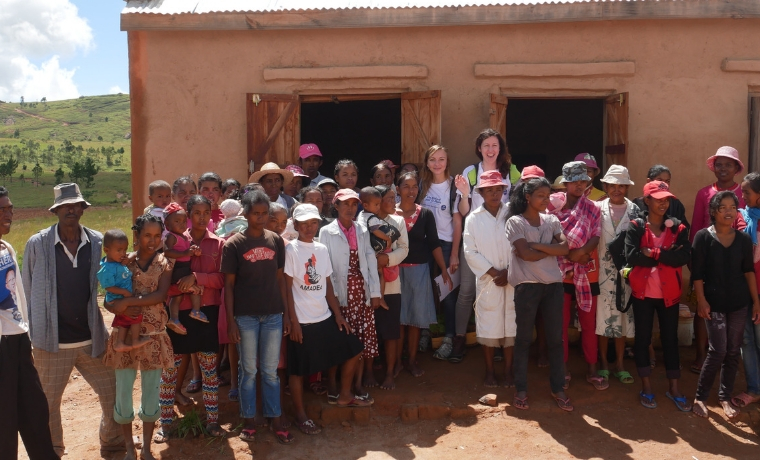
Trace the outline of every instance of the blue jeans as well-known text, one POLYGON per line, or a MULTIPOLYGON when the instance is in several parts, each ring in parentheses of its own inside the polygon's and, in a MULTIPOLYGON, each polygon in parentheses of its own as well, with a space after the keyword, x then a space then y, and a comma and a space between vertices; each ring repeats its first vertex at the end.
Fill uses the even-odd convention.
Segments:
MULTIPOLYGON (((456 332, 456 307, 458 294, 456 290, 446 296, 441 303, 444 314, 445 322, 445 336, 450 338, 455 336, 456 332)), ((452 248, 452 243, 442 240, 440 240, 441 247, 445 264, 448 269, 452 248)), ((437 265, 434 260, 431 263, 431 273, 437 272, 437 265)))
POLYGON ((239 357, 239 394, 240 412, 242 418, 253 418, 256 414, 256 382, 257 364, 260 369, 261 375, 264 417, 277 417, 281 416, 280 391, 280 384, 277 372, 281 344, 283 335, 282 314, 252 315, 236 316, 235 320, 239 329, 241 340, 238 345, 239 357))
POLYGON ((752 307, 748 308, 748 317, 745 325, 743 341, 741 349, 741 353, 744 363, 745 374, 747 385, 747 392, 755 395, 760 394, 760 325, 753 324, 752 317, 752 307))

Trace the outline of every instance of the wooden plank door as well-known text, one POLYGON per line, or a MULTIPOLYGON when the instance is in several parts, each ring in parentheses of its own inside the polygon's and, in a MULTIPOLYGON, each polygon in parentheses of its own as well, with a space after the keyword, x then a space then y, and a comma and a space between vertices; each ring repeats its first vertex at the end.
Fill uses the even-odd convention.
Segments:
POLYGON ((758 171, 760 168, 760 97, 756 96, 750 97, 749 118, 750 126, 749 135, 750 141, 748 163, 748 171, 758 171))
POLYGON ((441 90, 403 93, 401 97, 401 163, 414 163, 419 167, 423 163, 425 153, 430 146, 441 143, 441 90))
POLYGON ((258 169, 267 162, 274 162, 283 167, 289 164, 297 164, 298 150, 300 143, 300 100, 298 95, 290 94, 262 94, 248 93, 246 97, 247 117, 247 155, 249 174, 258 169))
POLYGON ((628 142, 628 113, 629 109, 628 98, 628 92, 611 95, 606 98, 605 109, 605 150, 604 167, 603 171, 613 164, 627 166, 628 142))
POLYGON ((507 97, 500 94, 492 94, 490 96, 489 125, 490 128, 500 133, 502 137, 506 140, 506 128, 507 130, 506 118, 508 101, 507 97))

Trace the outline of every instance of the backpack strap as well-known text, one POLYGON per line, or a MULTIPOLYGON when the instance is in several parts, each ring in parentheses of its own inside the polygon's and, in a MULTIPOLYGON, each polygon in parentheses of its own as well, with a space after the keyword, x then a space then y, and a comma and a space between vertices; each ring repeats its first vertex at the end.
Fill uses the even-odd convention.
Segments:
POLYGON ((479 162, 472 165, 473 169, 468 172, 467 176, 470 187, 470 188, 471 194, 473 189, 477 184, 478 176, 477 178, 478 166, 479 162))
POLYGON ((454 184, 454 180, 450 178, 449 182, 450 184, 449 205, 449 210, 451 215, 455 214, 454 213, 454 207, 456 200, 457 194, 457 190, 454 184))

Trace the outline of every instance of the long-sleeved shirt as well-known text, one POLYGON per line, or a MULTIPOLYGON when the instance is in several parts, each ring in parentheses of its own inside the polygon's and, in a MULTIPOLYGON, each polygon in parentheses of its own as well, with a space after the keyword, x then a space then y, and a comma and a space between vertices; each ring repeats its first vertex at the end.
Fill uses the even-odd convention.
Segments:
MULTIPOLYGON (((196 285, 205 287, 201 300, 201 306, 219 306, 222 301, 221 291, 224 286, 224 275, 221 271, 221 262, 224 244, 224 240, 220 238, 211 232, 207 230, 200 242, 194 240, 193 243, 199 245, 202 253, 200 257, 191 257, 191 269, 196 279, 196 285)), ((184 296, 179 308, 181 310, 188 310, 192 308, 190 296, 184 296)), ((181 294, 177 289, 175 284, 170 289, 169 296, 181 294)), ((190 232, 186 231, 186 236, 191 239, 190 232)))

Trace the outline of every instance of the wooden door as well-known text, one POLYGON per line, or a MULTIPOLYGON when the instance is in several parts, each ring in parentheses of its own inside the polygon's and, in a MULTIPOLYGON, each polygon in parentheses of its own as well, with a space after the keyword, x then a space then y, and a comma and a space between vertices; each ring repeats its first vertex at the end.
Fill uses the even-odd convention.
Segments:
POLYGON ((274 162, 283 167, 289 164, 297 164, 298 150, 300 143, 300 100, 298 95, 290 94, 262 94, 248 93, 246 97, 247 115, 247 155, 249 174, 258 169, 267 162, 274 162))
POLYGON ((490 95, 489 126, 490 128, 499 132, 506 142, 506 131, 507 127, 506 122, 506 118, 508 101, 508 97, 498 94, 492 94, 490 95))
POLYGON ((419 167, 423 163, 425 153, 430 146, 441 143, 441 90, 403 93, 401 97, 401 163, 414 163, 419 167))
POLYGON ((749 116, 750 129, 749 134, 750 141, 748 163, 748 171, 758 171, 760 168, 760 97, 756 96, 750 97, 749 116))
POLYGON ((606 98, 605 111, 605 150, 604 167, 603 171, 613 164, 627 166, 628 140, 628 92, 611 95, 606 98))

